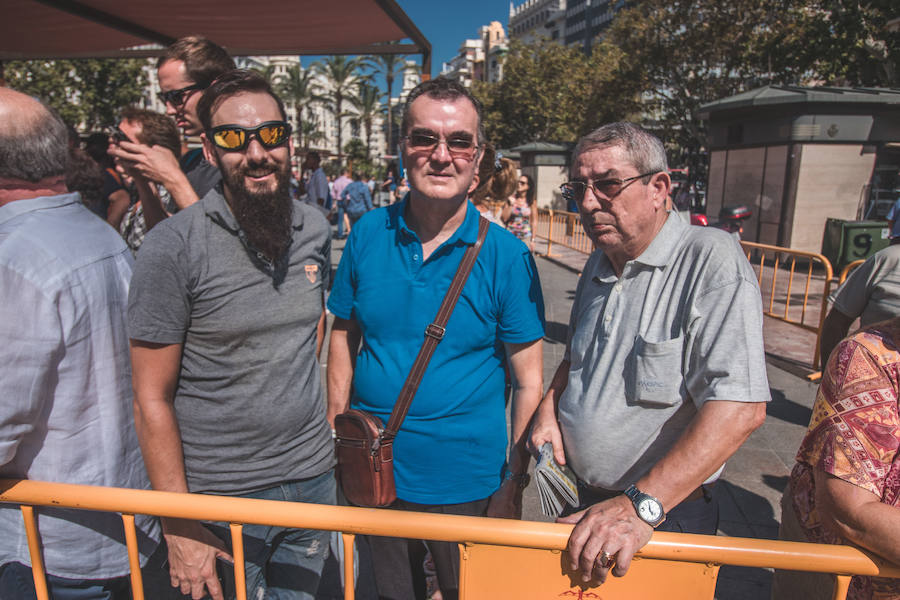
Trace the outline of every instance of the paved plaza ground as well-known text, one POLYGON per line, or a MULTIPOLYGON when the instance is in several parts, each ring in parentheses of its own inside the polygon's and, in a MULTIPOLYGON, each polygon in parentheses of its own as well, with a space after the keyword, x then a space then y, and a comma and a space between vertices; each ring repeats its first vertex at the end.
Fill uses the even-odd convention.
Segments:
MULTIPOLYGON (((817 388, 804 377, 810 370, 797 361, 778 356, 779 349, 790 346, 808 353, 809 346, 804 333, 792 327, 771 329, 771 319, 767 319, 765 336, 774 340, 767 346, 768 374, 772 397, 765 424, 753 434, 729 462, 722 478, 715 488, 721 507, 720 535, 760 538, 776 538, 781 515, 780 497, 794 463, 794 456, 806 429, 817 388)), ((548 384, 563 355, 568 319, 581 267, 587 256, 554 248, 555 259, 536 258, 545 300, 546 330, 544 349, 544 382, 548 384)), ((771 572, 766 569, 727 567, 721 568, 716 595, 719 600, 760 600, 769 598, 771 572)), ((524 503, 524 519, 547 520, 541 513, 536 487, 532 485, 526 491, 524 503)), ((336 241, 333 248, 333 260, 336 269, 343 246, 343 241, 336 241)), ((538 245, 535 249, 539 254, 543 249, 538 245)))

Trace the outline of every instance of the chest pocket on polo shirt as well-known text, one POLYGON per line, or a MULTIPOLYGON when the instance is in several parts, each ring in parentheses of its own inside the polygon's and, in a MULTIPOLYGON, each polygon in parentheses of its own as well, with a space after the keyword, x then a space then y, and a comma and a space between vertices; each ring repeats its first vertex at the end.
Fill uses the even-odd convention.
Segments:
POLYGON ((682 372, 683 336, 659 342, 648 342, 638 335, 635 340, 626 391, 630 400, 642 405, 665 407, 674 406, 682 401, 680 391, 683 380, 682 372))

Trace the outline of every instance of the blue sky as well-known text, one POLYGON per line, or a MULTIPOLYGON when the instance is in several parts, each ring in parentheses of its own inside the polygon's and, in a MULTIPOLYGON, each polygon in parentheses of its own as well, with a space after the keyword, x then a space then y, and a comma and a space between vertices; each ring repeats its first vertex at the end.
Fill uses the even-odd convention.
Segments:
MULTIPOLYGON (((463 40, 476 38, 478 28, 495 20, 501 22, 506 30, 508 24, 509 8, 509 0, 397 0, 397 2, 432 45, 432 76, 436 76, 440 73, 443 62, 447 62, 456 55, 463 40)), ((308 65, 321 57, 305 56, 301 58, 303 65, 308 65)), ((399 93, 399 80, 394 83, 394 94, 399 93)), ((383 78, 378 79, 378 85, 384 90, 383 78)), ((421 57, 417 55, 412 57, 419 61, 421 57)), ((516 0, 516 5, 521 4, 523 0, 516 0)))
MULTIPOLYGON (((448 61, 457 54, 460 45, 464 39, 475 38, 479 27, 495 20, 501 22, 506 30, 508 24, 509 0, 398 0, 396 1, 432 44, 432 75, 436 76, 440 71, 442 63, 448 61)), ((517 0, 515 4, 521 4, 523 0, 517 0)))

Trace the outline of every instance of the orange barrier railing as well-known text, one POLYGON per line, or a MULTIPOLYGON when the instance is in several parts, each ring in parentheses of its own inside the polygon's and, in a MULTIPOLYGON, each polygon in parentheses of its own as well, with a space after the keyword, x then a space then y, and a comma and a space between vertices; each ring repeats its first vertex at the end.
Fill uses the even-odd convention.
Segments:
MULTIPOLYGON (((242 523, 337 531, 343 532, 345 599, 354 599, 352 554, 354 534, 417 538, 461 543, 460 599, 469 600, 485 598, 600 597, 574 573, 570 572, 563 554, 572 525, 332 506, 241 498, 98 487, 9 479, 0 481, 0 502, 19 504, 25 521, 38 599, 48 598, 34 509, 43 505, 123 513, 135 598, 143 599, 133 515, 141 514, 231 523, 237 597, 245 600, 242 523)), ((853 547, 753 539, 656 532, 624 578, 611 578, 602 586, 603 598, 664 598, 672 600, 713 597, 719 564, 831 573, 838 576, 834 599, 844 598, 852 574, 900 578, 900 569, 853 547)))
POLYGON ((532 222, 533 238, 545 240, 547 244, 546 256, 553 257, 552 248, 555 244, 589 255, 593 252, 593 243, 581 227, 580 214, 550 209, 538 208, 532 222))
MULTIPOLYGON (((763 311, 765 315, 815 334, 816 338, 812 360, 812 370, 819 369, 821 328, 826 315, 828 298, 832 286, 833 270, 830 262, 824 255, 751 242, 741 242, 747 256, 757 275, 763 299, 763 311), (799 288, 800 298, 794 298, 799 288)), ((554 244, 589 255, 593 252, 593 244, 581 227, 580 215, 575 213, 538 208, 532 224, 534 238, 546 241, 546 256, 553 257, 554 244)), ((863 261, 857 261, 847 266, 841 274, 840 284, 844 281, 848 273, 863 261)))
POLYGON ((839 276, 838 285, 843 284, 849 276, 850 273, 866 261, 863 259, 859 259, 848 264, 844 267, 839 276))
POLYGON ((824 255, 763 244, 742 241, 741 245, 757 275, 763 302, 763 313, 767 316, 811 332, 816 335, 812 364, 813 369, 819 369, 821 328, 826 316, 828 299, 832 284, 833 270, 830 262, 824 255))

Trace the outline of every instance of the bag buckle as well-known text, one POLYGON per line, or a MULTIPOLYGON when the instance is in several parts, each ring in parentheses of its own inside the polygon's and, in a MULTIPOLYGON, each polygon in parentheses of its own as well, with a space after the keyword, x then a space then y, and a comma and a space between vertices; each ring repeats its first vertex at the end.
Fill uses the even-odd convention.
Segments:
POLYGON ((425 327, 425 335, 433 338, 439 341, 441 341, 445 333, 445 328, 440 326, 433 323, 431 323, 425 327))

